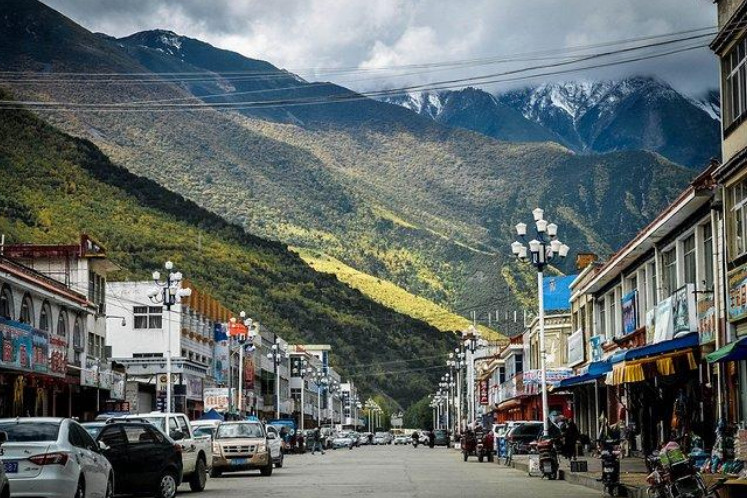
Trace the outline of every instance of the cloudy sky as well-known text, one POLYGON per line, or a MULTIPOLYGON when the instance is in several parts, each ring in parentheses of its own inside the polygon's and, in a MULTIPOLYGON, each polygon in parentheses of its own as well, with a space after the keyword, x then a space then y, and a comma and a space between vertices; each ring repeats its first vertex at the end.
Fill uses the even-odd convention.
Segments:
MULTIPOLYGON (((505 72, 519 67, 557 63, 560 59, 623 47, 619 45, 599 46, 605 43, 716 26, 714 3, 700 0, 42 0, 91 30, 119 36, 154 28, 166 29, 284 67, 310 80, 329 80, 360 90, 390 88, 505 72), (424 64, 492 58, 502 60, 508 56, 522 60, 510 62, 470 63, 446 69, 440 66, 411 67, 424 64), (590 47, 581 52, 568 52, 576 47, 590 47)), ((616 77, 625 74, 653 74, 692 94, 717 85, 716 60, 707 48, 699 49, 633 63, 552 76, 541 76, 538 80, 616 77)), ((585 63, 591 65, 707 44, 708 37, 612 56, 585 63)), ((528 83, 524 79, 483 85, 495 90, 528 83)), ((648 44, 662 39, 635 42, 648 44)), ((505 75, 494 79, 516 79, 505 75)))

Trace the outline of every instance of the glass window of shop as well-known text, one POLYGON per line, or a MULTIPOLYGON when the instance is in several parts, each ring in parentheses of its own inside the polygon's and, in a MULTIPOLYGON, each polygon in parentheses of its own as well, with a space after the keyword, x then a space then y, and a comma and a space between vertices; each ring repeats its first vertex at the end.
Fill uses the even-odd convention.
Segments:
POLYGON ((665 298, 670 296, 677 288, 677 261, 676 248, 674 247, 669 250, 662 253, 663 280, 662 284, 663 290, 663 295, 665 298))
POLYGON ((19 322, 35 326, 33 318, 34 314, 33 308, 33 304, 30 294, 26 293, 23 298, 19 315, 19 322))
POLYGON ((726 135, 735 126, 742 121, 747 113, 747 37, 738 42, 734 47, 726 56, 722 58, 722 70, 724 86, 723 91, 723 125, 726 135))
POLYGON ((713 257, 713 238, 712 227, 710 223, 707 223, 702 226, 703 246, 703 279, 706 290, 712 288, 714 280, 713 257))
POLYGON ((744 179, 733 186, 729 188, 729 200, 731 204, 730 215, 730 221, 731 235, 730 247, 734 255, 733 259, 745 252, 745 224, 747 205, 747 179, 744 179))
POLYGON ((697 284, 697 278, 696 253, 695 235, 694 233, 686 237, 682 242, 683 265, 684 269, 684 279, 683 284, 697 284))
POLYGON ((42 306, 40 314, 39 325, 39 329, 45 332, 50 332, 50 328, 51 308, 48 302, 45 301, 42 306))
POLYGON ((605 341, 607 337, 606 314, 606 300, 604 297, 597 302, 597 307, 599 311, 598 329, 597 334, 605 338, 605 341))
POLYGON ((0 288, 0 317, 8 319, 13 319, 14 314, 13 313, 13 297, 11 289, 7 285, 0 288))

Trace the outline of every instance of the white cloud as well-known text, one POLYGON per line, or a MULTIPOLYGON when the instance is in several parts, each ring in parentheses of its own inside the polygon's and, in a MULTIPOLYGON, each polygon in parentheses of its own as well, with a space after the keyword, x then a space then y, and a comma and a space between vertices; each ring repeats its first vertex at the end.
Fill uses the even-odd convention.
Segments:
MULTIPOLYGON (((457 70, 395 76, 394 71, 372 75, 370 68, 448 60, 471 59, 593 44, 715 25, 715 5, 699 0, 303 0, 140 0, 44 0, 50 5, 92 30, 119 36, 142 30, 158 28, 169 29, 298 72, 308 79, 332 80, 358 89, 419 83, 501 71, 503 66, 465 67, 457 70), (356 67, 364 69, 358 74, 332 74, 324 68, 356 67)), ((577 77, 606 77, 629 73, 657 74, 683 89, 694 91, 716 84, 715 58, 706 50, 584 74, 562 76, 566 79, 577 77)))

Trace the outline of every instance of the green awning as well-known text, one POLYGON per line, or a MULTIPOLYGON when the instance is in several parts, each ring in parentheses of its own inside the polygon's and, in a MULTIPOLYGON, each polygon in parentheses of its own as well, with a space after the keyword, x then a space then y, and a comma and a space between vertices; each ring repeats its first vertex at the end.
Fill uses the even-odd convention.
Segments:
POLYGON ((708 363, 738 361, 747 359, 747 336, 718 349, 711 353, 705 356, 708 363))

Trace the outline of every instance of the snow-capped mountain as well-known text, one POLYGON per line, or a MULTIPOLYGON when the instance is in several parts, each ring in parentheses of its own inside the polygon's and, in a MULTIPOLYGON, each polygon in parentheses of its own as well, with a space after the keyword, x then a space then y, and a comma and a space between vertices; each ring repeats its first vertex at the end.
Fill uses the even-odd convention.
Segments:
POLYGON ((617 81, 581 81, 553 83, 506 92, 497 96, 498 100, 557 135, 561 142, 579 152, 602 152, 638 149, 655 151, 675 162, 700 169, 713 157, 720 157, 720 145, 718 91, 709 92, 700 98, 685 96, 663 81, 649 77, 632 77, 617 81))
POLYGON ((590 153, 623 150, 648 150, 657 152, 678 164, 700 169, 712 158, 720 156, 720 112, 718 91, 714 90, 697 97, 685 96, 663 81, 648 77, 632 77, 616 81, 575 81, 543 84, 492 95, 480 89, 470 88, 457 91, 411 93, 406 95, 387 98, 387 102, 397 104, 446 124, 476 131, 500 140, 517 141, 555 141, 577 152, 590 153))

